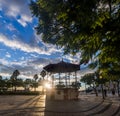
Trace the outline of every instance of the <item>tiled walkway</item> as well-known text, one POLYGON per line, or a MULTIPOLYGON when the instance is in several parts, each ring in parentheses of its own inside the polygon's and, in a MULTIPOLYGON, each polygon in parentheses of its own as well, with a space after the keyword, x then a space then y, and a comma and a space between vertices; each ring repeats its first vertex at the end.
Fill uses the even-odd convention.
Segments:
POLYGON ((41 96, 0 96, 0 116, 120 116, 120 98, 117 97, 109 96, 106 100, 102 101, 104 100, 100 97, 95 97, 95 95, 81 95, 79 96, 79 100, 63 101, 49 101, 45 102, 45 96, 43 95, 39 95, 41 96))

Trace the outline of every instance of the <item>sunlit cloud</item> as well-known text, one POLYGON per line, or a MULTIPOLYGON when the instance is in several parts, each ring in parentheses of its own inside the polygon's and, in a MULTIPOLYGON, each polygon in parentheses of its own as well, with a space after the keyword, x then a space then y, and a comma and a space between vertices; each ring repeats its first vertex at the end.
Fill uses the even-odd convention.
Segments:
POLYGON ((18 69, 20 73, 20 78, 21 76, 23 77, 30 78, 34 76, 34 74, 38 74, 39 75, 43 68, 43 66, 47 65, 49 61, 50 60, 46 58, 46 59, 43 58, 29 59, 22 61, 17 62, 19 61, 13 61, 9 62, 3 58, 4 59, 0 59, 0 75, 5 76, 5 74, 9 75, 10 78, 10 76, 13 72, 14 70, 18 69))
POLYGON ((10 78, 11 74, 2 72, 1 71, 0 75, 5 78, 10 78))

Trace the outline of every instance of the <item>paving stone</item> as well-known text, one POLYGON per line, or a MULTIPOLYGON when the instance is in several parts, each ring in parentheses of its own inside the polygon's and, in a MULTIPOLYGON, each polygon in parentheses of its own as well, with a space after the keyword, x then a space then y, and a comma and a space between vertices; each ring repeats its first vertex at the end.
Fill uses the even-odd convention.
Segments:
POLYGON ((107 99, 103 101, 102 97, 100 96, 96 97, 95 95, 81 95, 79 96, 79 100, 72 100, 66 101, 68 100, 58 101, 45 101, 45 95, 42 95, 38 96, 0 96, 0 116, 120 116, 120 98, 116 96, 112 97, 112 96, 105 98, 107 99))

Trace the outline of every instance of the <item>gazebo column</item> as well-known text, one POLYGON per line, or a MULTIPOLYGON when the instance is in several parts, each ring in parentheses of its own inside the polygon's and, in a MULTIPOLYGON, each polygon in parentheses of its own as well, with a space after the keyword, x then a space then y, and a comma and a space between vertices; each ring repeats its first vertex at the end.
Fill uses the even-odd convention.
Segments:
POLYGON ((52 75, 52 89, 54 86, 54 75, 52 75))
POLYGON ((48 82, 48 78, 49 72, 47 72, 47 80, 48 82))
POLYGON ((77 74, 75 70, 75 81, 77 84, 77 74))
POLYGON ((59 86, 60 84, 60 72, 59 74, 59 86))
POLYGON ((69 88, 70 86, 70 72, 68 73, 69 83, 69 88))
POLYGON ((68 86, 67 83, 67 74, 65 74, 65 78, 66 88, 68 86))

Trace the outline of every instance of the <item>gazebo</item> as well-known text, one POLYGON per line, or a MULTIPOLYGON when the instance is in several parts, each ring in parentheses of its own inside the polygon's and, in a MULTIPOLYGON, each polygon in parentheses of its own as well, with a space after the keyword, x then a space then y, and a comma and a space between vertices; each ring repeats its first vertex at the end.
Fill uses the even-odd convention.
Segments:
POLYGON ((49 73, 54 74, 58 73, 59 75, 59 81, 57 85, 55 87, 54 83, 54 79, 55 79, 53 75, 52 78, 53 76, 52 81, 52 87, 54 87, 50 90, 45 90, 47 91, 46 94, 46 99, 62 100, 66 99, 65 100, 77 99, 78 97, 78 89, 79 83, 77 81, 77 71, 80 70, 80 65, 78 64, 74 64, 66 62, 65 62, 62 60, 61 62, 54 64, 49 64, 44 67, 43 66, 43 70, 44 70, 49 73), (71 85, 70 80, 71 78, 70 77, 70 73, 73 73, 74 71, 74 75, 75 79, 73 83, 71 85), (65 84, 63 84, 65 85, 61 84, 61 79, 63 79, 61 75, 62 74, 64 74, 62 73, 66 74, 64 78, 65 80, 65 84), (69 78, 67 78, 68 76, 69 78), (68 82, 69 80, 69 84, 68 82))

